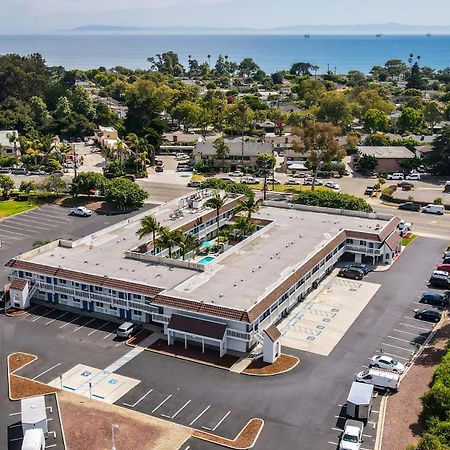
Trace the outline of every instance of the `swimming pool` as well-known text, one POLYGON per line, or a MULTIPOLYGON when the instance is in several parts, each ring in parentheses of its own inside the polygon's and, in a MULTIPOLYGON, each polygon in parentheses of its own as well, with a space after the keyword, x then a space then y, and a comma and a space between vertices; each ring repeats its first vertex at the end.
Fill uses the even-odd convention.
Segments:
POLYGON ((209 256, 207 256, 205 257, 199 261, 198 262, 197 264, 205 265, 208 264, 216 258, 209 256))

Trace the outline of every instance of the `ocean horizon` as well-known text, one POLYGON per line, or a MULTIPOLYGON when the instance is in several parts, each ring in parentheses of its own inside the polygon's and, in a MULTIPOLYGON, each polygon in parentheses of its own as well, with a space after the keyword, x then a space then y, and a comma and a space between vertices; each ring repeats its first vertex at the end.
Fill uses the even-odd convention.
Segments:
POLYGON ((421 57, 420 64, 435 69, 440 69, 450 66, 450 35, 383 35, 379 37, 372 35, 311 35, 310 39, 302 35, 267 35, 259 34, 231 35, 198 35, 106 34, 57 34, 43 35, 0 35, 0 54, 13 53, 24 55, 32 53, 41 53, 49 66, 63 66, 67 69, 88 69, 103 66, 109 68, 116 66, 122 66, 134 69, 149 69, 148 57, 171 50, 178 53, 181 61, 186 67, 189 55, 200 61, 205 61, 210 54, 212 66, 219 54, 228 55, 230 60, 239 61, 246 57, 251 57, 267 74, 289 68, 294 62, 303 61, 317 65, 321 74, 329 69, 338 73, 345 73, 351 70, 359 70, 367 74, 374 65, 382 65, 389 59, 400 59, 407 61, 410 53, 421 57))

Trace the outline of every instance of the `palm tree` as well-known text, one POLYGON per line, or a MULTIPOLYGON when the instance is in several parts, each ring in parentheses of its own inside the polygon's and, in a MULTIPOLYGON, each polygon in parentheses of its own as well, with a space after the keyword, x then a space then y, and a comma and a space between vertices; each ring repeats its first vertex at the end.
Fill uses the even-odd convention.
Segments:
POLYGON ((240 200, 239 203, 238 207, 238 211, 243 211, 247 213, 247 217, 248 221, 251 221, 252 215, 252 214, 257 212, 262 204, 263 200, 261 199, 255 200, 255 199, 254 195, 244 200, 240 200))
POLYGON ((165 227, 161 227, 159 230, 159 236, 157 240, 156 241, 156 246, 166 248, 169 250, 169 258, 172 258, 172 249, 176 244, 176 235, 169 228, 165 227))
POLYGON ((185 254, 197 247, 197 241, 196 237, 192 234, 186 234, 181 231, 174 231, 174 237, 175 243, 181 250, 183 262, 185 259, 185 254))
POLYGON ((246 217, 242 216, 238 216, 235 221, 234 226, 235 229, 239 230, 240 233, 240 237, 243 238, 248 234, 252 234, 255 230, 255 225, 246 217))
POLYGON ((219 223, 220 209, 224 206, 227 196, 221 197, 220 193, 218 191, 214 192, 213 197, 209 198, 205 203, 205 207, 212 208, 216 210, 216 215, 217 233, 217 237, 219 237, 219 223))
POLYGON ((145 166, 148 160, 146 151, 140 151, 142 152, 138 152, 135 157, 136 169, 137 169, 136 172, 140 171, 139 170, 138 168, 140 167, 140 168, 143 173, 145 166))
POLYGON ((156 234, 161 228, 160 224, 154 217, 150 216, 146 216, 141 219, 141 226, 136 233, 140 239, 147 235, 152 235, 153 245, 154 253, 156 249, 156 234))
POLYGON ((211 65, 211 55, 209 54, 207 55, 208 63, 209 68, 211 65))

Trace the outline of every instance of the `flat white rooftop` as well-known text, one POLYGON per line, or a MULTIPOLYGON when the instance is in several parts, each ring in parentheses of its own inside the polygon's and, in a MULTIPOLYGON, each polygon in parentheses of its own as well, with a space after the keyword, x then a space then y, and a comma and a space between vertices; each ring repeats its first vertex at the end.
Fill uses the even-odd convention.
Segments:
MULTIPOLYGON (((387 224, 386 220, 352 217, 340 215, 303 211, 286 208, 265 206, 253 217, 273 221, 254 236, 226 252, 204 272, 162 264, 151 263, 125 258, 125 252, 149 241, 149 237, 139 240, 136 234, 140 222, 126 224, 105 234, 94 235, 83 244, 72 248, 57 247, 26 259, 30 262, 90 274, 154 286, 165 290, 164 295, 246 311, 251 308, 343 230, 376 233, 387 224)), ((155 216, 163 225, 169 225, 173 228, 193 220, 206 211, 191 214, 175 220, 168 218, 173 210, 167 205, 163 205, 146 213, 155 216)))

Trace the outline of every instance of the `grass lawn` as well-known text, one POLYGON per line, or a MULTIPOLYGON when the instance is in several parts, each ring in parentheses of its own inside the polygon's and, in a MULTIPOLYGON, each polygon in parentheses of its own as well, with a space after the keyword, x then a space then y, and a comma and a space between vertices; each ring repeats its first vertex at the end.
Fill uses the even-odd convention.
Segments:
POLYGON ((31 203, 31 207, 27 201, 23 201, 17 202, 13 200, 2 200, 0 203, 0 218, 8 217, 28 210, 34 208, 39 205, 35 203, 31 203))
POLYGON ((402 238, 401 245, 406 247, 408 245, 414 240, 417 236, 413 234, 411 234, 407 237, 402 238))

